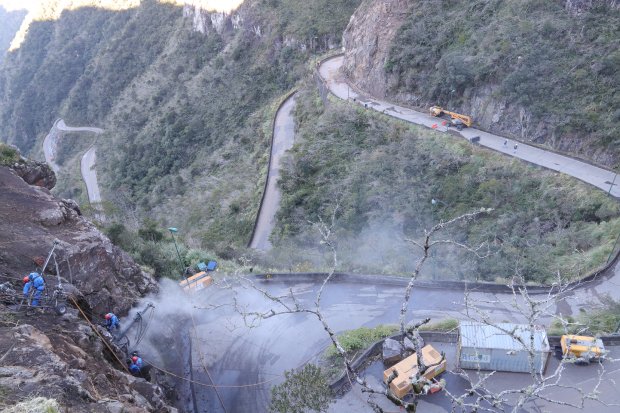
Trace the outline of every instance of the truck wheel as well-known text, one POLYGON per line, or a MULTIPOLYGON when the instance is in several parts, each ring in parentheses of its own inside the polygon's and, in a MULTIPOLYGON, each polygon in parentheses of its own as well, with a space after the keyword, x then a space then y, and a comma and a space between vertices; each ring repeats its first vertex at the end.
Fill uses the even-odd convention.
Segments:
POLYGON ((54 308, 54 309, 57 315, 64 315, 66 312, 66 306, 62 304, 58 305, 54 308))

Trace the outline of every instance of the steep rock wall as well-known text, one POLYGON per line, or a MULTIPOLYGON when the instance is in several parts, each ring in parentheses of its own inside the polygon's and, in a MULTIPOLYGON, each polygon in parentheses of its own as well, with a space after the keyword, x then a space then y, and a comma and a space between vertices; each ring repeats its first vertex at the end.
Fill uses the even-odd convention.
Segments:
POLYGON ((384 69, 392 42, 397 32, 406 17, 410 1, 406 0, 387 0, 381 1, 365 0, 352 16, 343 36, 343 44, 345 52, 343 67, 344 72, 357 86, 377 97, 385 97, 390 84, 390 80, 384 69))
MULTIPOLYGON (((104 312, 113 311, 122 316, 144 295, 157 290, 155 280, 139 268, 128 255, 114 245, 91 223, 82 217, 75 201, 55 198, 50 192, 56 177, 46 164, 23 160, 9 167, 0 165, 0 323, 0 347, 3 355, 0 370, 0 386, 3 390, 2 407, 20 402, 16 407, 20 411, 32 411, 32 395, 56 401, 60 412, 92 413, 126 412, 141 413, 151 412, 174 413, 178 410, 170 405, 166 396, 175 396, 169 390, 175 386, 154 369, 145 370, 142 377, 133 377, 123 368, 125 354, 112 343, 113 355, 104 344, 99 335, 110 337, 101 326, 96 334, 70 299, 65 315, 60 316, 40 309, 30 314, 17 308, 16 303, 21 294, 22 276, 41 267, 54 241, 59 242, 55 252, 64 289, 94 323, 101 321, 104 312)), ((51 291, 56 285, 56 267, 53 260, 45 271, 46 288, 51 291)))
MULTIPOLYGON (((108 311, 124 313, 142 296, 157 289, 156 281, 141 269, 126 253, 117 247, 90 222, 83 218, 75 201, 54 198, 47 188, 29 185, 10 168, 0 166, 0 192, 3 198, 0 207, 0 243, 3 247, 0 251, 0 275, 4 278, 18 280, 41 265, 56 239, 59 243, 56 252, 61 276, 79 290, 92 313, 99 316, 108 311)), ((48 274, 56 270, 51 264, 47 269, 48 274)), ((55 285, 53 278, 47 280, 48 285, 55 285)), ((29 175, 22 168, 19 172, 29 175)), ((43 166, 34 164, 38 170, 43 166)))

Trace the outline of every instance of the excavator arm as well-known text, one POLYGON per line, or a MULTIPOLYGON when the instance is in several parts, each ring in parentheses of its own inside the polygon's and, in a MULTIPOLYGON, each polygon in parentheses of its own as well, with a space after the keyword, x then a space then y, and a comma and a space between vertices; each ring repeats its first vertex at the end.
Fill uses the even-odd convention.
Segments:
POLYGON ((430 109, 430 115, 435 117, 439 117, 445 114, 450 116, 453 121, 457 120, 462 124, 470 128, 473 124, 473 121, 471 117, 467 115, 460 114, 455 112, 448 111, 438 106, 432 106, 430 109))

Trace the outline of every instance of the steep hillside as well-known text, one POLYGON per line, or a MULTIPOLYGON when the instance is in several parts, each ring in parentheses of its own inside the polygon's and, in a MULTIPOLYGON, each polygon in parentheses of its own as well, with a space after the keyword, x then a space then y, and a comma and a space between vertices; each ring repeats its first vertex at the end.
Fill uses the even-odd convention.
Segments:
MULTIPOLYGON (((57 20, 34 22, 20 48, 8 56, 0 77, 0 130, 2 139, 17 145, 25 152, 38 153, 40 140, 57 117, 62 117, 70 124, 100 126, 107 131, 98 140, 98 173, 109 214, 126 226, 139 227, 146 216, 159 220, 165 226, 178 226, 192 247, 209 248, 230 256, 230 247, 242 247, 248 240, 256 214, 266 171, 273 104, 307 71, 308 60, 313 56, 339 44, 342 33, 359 0, 266 1, 250 0, 233 13, 209 12, 193 6, 178 7, 168 2, 143 1, 139 7, 116 11, 92 7, 64 11, 57 20)), ((81 141, 79 137, 67 137, 60 147, 60 159, 70 171, 78 168, 69 161, 92 142, 81 141)), ((86 200, 80 188, 60 182, 63 196, 86 200)))
POLYGON ((0 64, 4 61, 5 54, 8 50, 9 46, 26 14, 26 10, 18 11, 8 11, 0 5, 0 64))
MULTIPOLYGON (((70 299, 65 315, 60 316, 49 310, 33 310, 31 315, 26 315, 26 308, 17 306, 21 299, 22 277, 41 267, 55 240, 59 243, 55 250, 57 266, 51 261, 45 272, 46 290, 50 296, 57 285, 56 270, 59 270, 63 289, 95 324, 101 322, 103 314, 111 310, 123 317, 143 295, 156 291, 158 287, 152 276, 142 271, 138 265, 82 216, 75 202, 54 197, 49 192, 55 181, 54 174, 47 166, 22 159, 16 151, 0 144, 0 256, 0 347, 2 351, 2 373, 0 377, 0 409, 11 407, 16 412, 78 412, 82 413, 120 411, 145 412, 175 412, 163 396, 164 390, 155 383, 156 374, 151 377, 152 383, 130 375, 105 347, 70 299), (35 408, 47 402, 51 409, 35 408), (33 399, 39 396, 48 400, 33 399)), ((99 334, 107 334, 100 328, 99 334)))
POLYGON ((358 9, 344 35, 346 48, 346 71, 361 88, 383 97, 421 108, 436 104, 473 115, 478 126, 526 141, 532 141, 613 167, 620 166, 620 98, 617 91, 620 87, 620 7, 616 0, 578 1, 538 1, 484 0, 467 2, 426 0, 386 1, 368 0, 358 9))
POLYGON ((318 231, 309 221, 328 220, 336 207, 333 235, 341 268, 368 273, 407 273, 414 269, 416 257, 406 239, 419 239, 426 228, 479 208, 493 208, 494 212, 471 223, 451 228, 449 238, 473 246, 487 245, 478 252, 487 258, 480 259, 462 249, 443 246, 434 252, 423 276, 444 279, 504 280, 517 273, 532 281, 551 281, 558 271, 568 278, 582 275, 604 263, 612 250, 620 228, 620 209, 618 203, 603 192, 568 176, 531 166, 475 146, 449 135, 410 125, 372 111, 338 102, 324 107, 312 85, 298 94, 296 117, 298 129, 297 141, 282 173, 282 205, 278 214, 276 251, 281 261, 292 260, 294 266, 310 261, 321 265, 321 248, 318 231))

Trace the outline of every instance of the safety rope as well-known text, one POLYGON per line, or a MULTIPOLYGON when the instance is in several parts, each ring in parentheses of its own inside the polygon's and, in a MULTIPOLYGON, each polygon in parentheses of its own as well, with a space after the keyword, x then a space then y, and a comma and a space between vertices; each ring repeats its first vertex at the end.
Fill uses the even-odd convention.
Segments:
POLYGON ((161 372, 184 381, 204 387, 217 389, 218 388, 244 388, 260 386, 274 381, 282 377, 279 375, 270 379, 260 382, 242 385, 220 385, 210 384, 190 379, 176 374, 159 366, 154 364, 151 360, 142 357, 143 361, 152 367, 161 372))
MULTIPOLYGON (((214 384, 214 382, 204 360, 204 355, 201 350, 198 350, 200 362, 210 381, 214 384)), ((222 398, 219 392, 217 387, 213 386, 214 390, 217 396, 221 406, 225 413, 226 413, 226 409, 222 398)), ((196 324, 193 312, 193 309, 190 313, 192 321, 194 332, 195 337, 198 339, 197 327, 196 324)), ((190 294, 190 301, 193 305, 193 298, 190 294)))
POLYGON ((81 308, 72 296, 67 297, 72 301, 75 306, 79 311, 90 326, 91 328, 99 337, 110 351, 115 358, 127 373, 131 374, 126 364, 121 361, 114 350, 111 347, 106 339, 101 335, 97 329, 88 318, 81 308))

